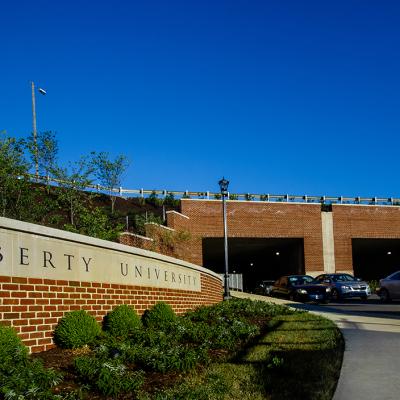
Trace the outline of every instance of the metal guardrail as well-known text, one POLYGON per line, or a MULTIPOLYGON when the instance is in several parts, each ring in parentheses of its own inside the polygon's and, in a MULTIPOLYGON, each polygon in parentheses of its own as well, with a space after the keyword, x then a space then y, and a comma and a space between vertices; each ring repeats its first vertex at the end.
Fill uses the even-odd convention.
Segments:
MULTIPOLYGON (((400 206, 400 198, 367 197, 323 196, 294 195, 288 194, 267 194, 245 193, 240 194, 228 193, 229 200, 255 201, 266 202, 299 203, 340 204, 356 204, 384 206, 400 206)), ((177 199, 189 198, 210 200, 215 199, 220 199, 222 195, 218 192, 202 191, 203 192, 193 191, 156 190, 140 189, 109 188, 96 184, 89 184, 84 187, 88 190, 104 193, 113 194, 123 197, 133 197, 133 196, 145 198, 150 196, 154 196, 164 198, 170 194, 177 199)), ((33 181, 49 184, 53 183, 57 185, 68 184, 72 182, 65 181, 47 176, 37 176, 30 174, 29 178, 33 181)))

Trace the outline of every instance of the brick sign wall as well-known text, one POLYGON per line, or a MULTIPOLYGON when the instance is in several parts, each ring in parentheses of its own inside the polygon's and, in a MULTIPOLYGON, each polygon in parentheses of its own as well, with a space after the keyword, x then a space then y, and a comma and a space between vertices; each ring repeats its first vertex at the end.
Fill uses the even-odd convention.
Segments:
POLYGON ((158 301, 164 301, 171 305, 178 314, 201 305, 213 304, 222 300, 222 281, 216 274, 204 268, 192 264, 151 252, 113 243, 17 221, 0 218, 0 317, 3 323, 15 327, 25 344, 34 352, 45 350, 52 347, 52 334, 59 319, 68 311, 86 309, 100 321, 105 314, 119 304, 130 304, 140 313, 158 301))

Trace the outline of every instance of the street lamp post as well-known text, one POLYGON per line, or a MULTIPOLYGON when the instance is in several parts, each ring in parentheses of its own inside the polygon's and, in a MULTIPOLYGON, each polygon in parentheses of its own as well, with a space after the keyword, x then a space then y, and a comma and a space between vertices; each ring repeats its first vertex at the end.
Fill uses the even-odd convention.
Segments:
MULTIPOLYGON (((36 114, 35 88, 35 85, 33 81, 31 81, 32 103, 32 116, 33 138, 33 144, 34 148, 33 150, 34 154, 35 168, 35 173, 37 179, 39 175, 38 151, 37 138, 36 114)), ((39 88, 39 92, 43 95, 47 94, 46 93, 45 89, 39 88)))
POLYGON ((224 236, 224 252, 225 262, 224 285, 224 300, 230 299, 229 278, 228 255, 228 246, 227 227, 226 204, 226 198, 228 195, 228 189, 229 181, 223 177, 218 183, 220 187, 223 207, 223 214, 224 236))
POLYGON ((33 148, 34 153, 35 171, 36 179, 38 176, 38 158, 37 137, 36 116, 35 91, 35 86, 33 81, 31 82, 32 100, 32 116, 33 136, 33 140, 34 150, 33 148))

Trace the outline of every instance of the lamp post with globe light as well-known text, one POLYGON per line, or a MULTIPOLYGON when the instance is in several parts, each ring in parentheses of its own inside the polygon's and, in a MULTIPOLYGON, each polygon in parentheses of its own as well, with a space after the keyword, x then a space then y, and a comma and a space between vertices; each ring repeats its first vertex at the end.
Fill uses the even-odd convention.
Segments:
POLYGON ((224 285, 224 300, 230 299, 229 280, 228 254, 228 248, 227 227, 226 204, 226 198, 228 195, 228 189, 229 181, 223 177, 218 183, 220 187, 223 207, 223 215, 224 237, 224 254, 225 262, 224 285))

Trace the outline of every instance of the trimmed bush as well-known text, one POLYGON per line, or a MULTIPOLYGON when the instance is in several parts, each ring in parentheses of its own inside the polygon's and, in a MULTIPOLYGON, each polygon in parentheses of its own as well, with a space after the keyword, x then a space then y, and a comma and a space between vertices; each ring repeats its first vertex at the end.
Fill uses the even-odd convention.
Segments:
POLYGON ((113 310, 105 316, 104 321, 104 329, 114 336, 119 337, 125 337, 134 332, 142 326, 141 321, 135 310, 133 308, 126 305, 120 305, 113 310))
POLYGON ((27 360, 28 350, 23 344, 20 338, 18 337, 16 332, 13 328, 0 325, 0 371, 8 371, 10 368, 27 360))
POLYGON ((101 329, 95 318, 87 313, 85 310, 68 312, 59 322, 54 333, 54 341, 59 347, 66 348, 76 348, 93 343, 95 341, 96 337, 100 335, 101 329))
POLYGON ((162 302, 158 302, 152 307, 144 312, 142 316, 142 320, 144 325, 149 328, 164 330, 168 330, 176 321, 176 316, 171 306, 166 303, 162 302))

